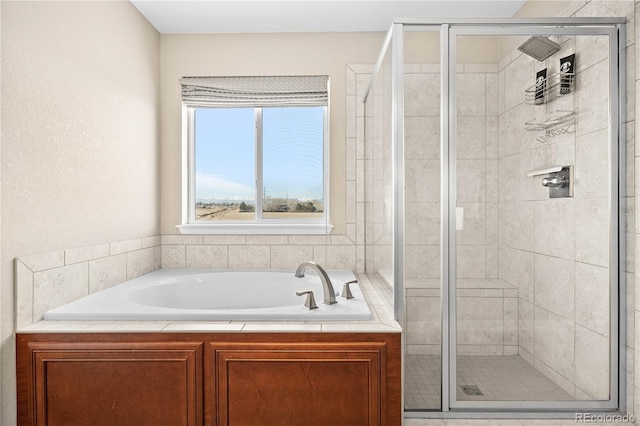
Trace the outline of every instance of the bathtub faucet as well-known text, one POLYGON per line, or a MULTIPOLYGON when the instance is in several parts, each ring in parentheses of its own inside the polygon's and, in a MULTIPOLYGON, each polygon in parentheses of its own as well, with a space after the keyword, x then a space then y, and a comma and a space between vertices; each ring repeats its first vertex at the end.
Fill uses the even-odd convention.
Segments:
POLYGON ((334 289, 330 279, 326 272, 320 265, 315 262, 311 261, 305 261, 298 266, 295 273, 295 277, 301 278, 305 276, 304 271, 308 268, 314 269, 318 274, 323 285, 324 299, 323 304, 333 304, 337 303, 334 289))

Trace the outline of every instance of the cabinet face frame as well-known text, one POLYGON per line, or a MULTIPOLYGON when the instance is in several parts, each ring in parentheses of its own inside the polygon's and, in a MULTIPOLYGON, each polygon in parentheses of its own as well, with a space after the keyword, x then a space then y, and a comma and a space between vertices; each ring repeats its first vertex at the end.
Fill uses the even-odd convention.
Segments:
POLYGON ((43 418, 36 423, 43 406, 37 404, 39 386, 44 377, 36 365, 44 359, 55 359, 59 355, 78 358, 97 351, 118 352, 120 356, 137 352, 157 355, 163 352, 173 359, 186 359, 188 353, 194 353, 192 361, 184 361, 196 371, 193 383, 196 402, 195 422, 188 425, 223 425, 217 417, 220 391, 216 369, 238 358, 250 359, 258 355, 269 362, 280 359, 290 359, 299 362, 336 362, 348 365, 367 366, 369 407, 375 407, 375 413, 369 417, 369 424, 400 426, 402 422, 401 395, 401 333, 159 333, 148 333, 16 333, 18 421, 21 425, 37 426, 47 425, 43 418))

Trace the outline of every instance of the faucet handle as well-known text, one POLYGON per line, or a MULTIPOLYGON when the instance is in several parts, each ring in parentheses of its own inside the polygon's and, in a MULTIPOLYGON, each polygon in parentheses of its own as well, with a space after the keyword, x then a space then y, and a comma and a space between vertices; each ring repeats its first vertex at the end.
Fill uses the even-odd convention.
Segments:
POLYGON ((359 281, 355 280, 345 282, 341 293, 341 297, 345 299, 353 299, 354 297, 351 292, 350 288, 350 284, 356 283, 359 281))
POLYGON ((305 308, 311 310, 319 308, 316 304, 314 294, 312 290, 307 290, 305 291, 296 291, 296 295, 299 296, 307 295, 304 305, 305 308))

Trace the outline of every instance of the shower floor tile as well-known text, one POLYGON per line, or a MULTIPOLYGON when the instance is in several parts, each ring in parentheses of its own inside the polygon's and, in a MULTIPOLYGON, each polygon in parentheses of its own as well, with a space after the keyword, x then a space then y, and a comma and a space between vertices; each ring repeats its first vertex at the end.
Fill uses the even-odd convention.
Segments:
MULTIPOLYGON (((517 355, 511 356, 458 356, 458 385, 476 386, 483 395, 468 395, 464 393, 460 386, 456 387, 458 400, 475 401, 540 400, 573 400, 573 397, 523 359, 517 355)), ((436 355, 405 355, 405 409, 440 409, 441 391, 440 357, 436 355)))

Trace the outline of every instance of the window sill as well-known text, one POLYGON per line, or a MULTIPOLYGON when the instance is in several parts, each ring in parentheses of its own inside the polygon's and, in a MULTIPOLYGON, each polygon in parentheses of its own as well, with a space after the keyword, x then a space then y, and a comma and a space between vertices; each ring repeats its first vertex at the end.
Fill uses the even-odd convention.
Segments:
POLYGON ((269 234, 286 235, 299 235, 303 234, 310 235, 323 235, 330 234, 334 225, 322 223, 298 224, 254 224, 232 224, 226 223, 224 224, 185 224, 176 226, 181 234, 252 234, 265 235, 269 234))

